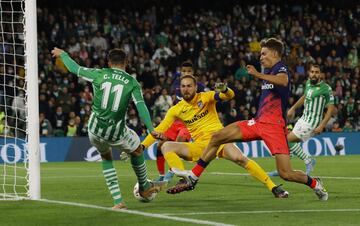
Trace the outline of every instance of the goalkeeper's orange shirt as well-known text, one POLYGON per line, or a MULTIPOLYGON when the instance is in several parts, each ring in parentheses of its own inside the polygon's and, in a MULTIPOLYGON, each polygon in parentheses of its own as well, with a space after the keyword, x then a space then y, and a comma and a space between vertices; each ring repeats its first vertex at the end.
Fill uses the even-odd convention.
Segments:
MULTIPOLYGON (((220 130, 223 126, 217 114, 216 107, 216 100, 229 100, 234 97, 234 93, 229 87, 226 93, 217 93, 212 91, 197 93, 191 101, 189 102, 182 100, 175 105, 170 108, 167 113, 164 119, 155 129, 155 131, 160 132, 165 132, 171 125, 176 119, 183 121, 190 133, 192 138, 195 142, 200 141, 209 140, 214 132, 220 130)), ((143 144, 147 147, 156 140, 150 135, 148 135, 142 144, 143 144)))

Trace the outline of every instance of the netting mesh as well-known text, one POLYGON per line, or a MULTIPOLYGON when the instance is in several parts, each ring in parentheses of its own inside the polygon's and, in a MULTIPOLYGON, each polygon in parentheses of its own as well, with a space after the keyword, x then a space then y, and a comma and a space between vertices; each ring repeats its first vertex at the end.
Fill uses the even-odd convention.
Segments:
POLYGON ((28 155, 26 146, 27 140, 26 118, 27 112, 27 101, 25 73, 25 47, 24 36, 25 32, 24 28, 25 24, 24 11, 24 0, 0 0, 0 199, 18 199, 28 196, 28 170, 27 157, 28 155))

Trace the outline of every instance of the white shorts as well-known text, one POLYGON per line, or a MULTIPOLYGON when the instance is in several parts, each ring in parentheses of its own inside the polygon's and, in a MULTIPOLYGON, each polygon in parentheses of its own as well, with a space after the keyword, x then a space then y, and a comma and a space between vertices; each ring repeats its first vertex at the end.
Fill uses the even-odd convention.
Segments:
POLYGON ((292 131, 296 137, 297 137, 303 141, 304 142, 311 138, 314 134, 314 131, 315 127, 314 127, 309 123, 305 122, 302 118, 300 118, 295 125, 292 131))
POLYGON ((90 142, 93 146, 97 148, 98 152, 102 154, 104 154, 111 150, 111 148, 117 149, 117 150, 128 153, 132 153, 134 151, 138 148, 140 144, 140 140, 137 134, 131 129, 126 126, 125 127, 123 133, 123 134, 120 138, 120 140, 114 142, 106 140, 93 134, 89 131, 88 134, 90 141, 90 142))

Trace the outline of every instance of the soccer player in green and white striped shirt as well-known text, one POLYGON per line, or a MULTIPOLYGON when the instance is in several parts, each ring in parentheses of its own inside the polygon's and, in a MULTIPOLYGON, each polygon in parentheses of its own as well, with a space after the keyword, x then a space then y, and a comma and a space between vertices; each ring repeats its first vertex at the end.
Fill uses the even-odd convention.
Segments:
MULTIPOLYGON (((321 133, 324 129, 331 116, 334 109, 334 99, 331 87, 321 79, 321 73, 319 65, 310 65, 309 78, 306 83, 304 95, 288 110, 288 118, 293 118, 295 114, 295 110, 303 105, 304 105, 303 115, 301 117, 296 123, 292 131, 288 134, 287 138, 291 153, 297 156, 305 162, 306 168, 306 174, 308 174, 312 171, 315 164, 315 160, 311 158, 311 156, 304 152, 299 143, 307 140, 313 136, 321 133), (324 115, 324 109, 327 108, 325 116, 324 115)), ((273 176, 278 173, 272 172, 268 174, 273 176)))
POLYGON ((140 140, 136 133, 125 125, 125 117, 130 99, 134 101, 140 117, 154 138, 161 138, 162 134, 156 132, 153 127, 148 110, 144 102, 140 86, 136 79, 127 73, 125 69, 127 63, 126 54, 123 50, 117 49, 111 50, 108 55, 109 68, 96 69, 81 67, 64 51, 55 47, 52 51, 53 57, 60 57, 68 70, 80 77, 92 83, 94 92, 94 99, 92 105, 92 113, 89 120, 89 129, 88 133, 91 144, 96 147, 101 156, 103 172, 107 186, 111 194, 114 201, 113 209, 124 209, 126 206, 121 195, 118 179, 116 173, 112 160, 112 148, 128 153, 131 157, 131 163, 137 177, 139 185, 139 192, 142 197, 147 198, 155 192, 159 192, 164 184, 157 182, 152 182, 147 180, 147 171, 143 153, 143 148, 140 144, 140 140))

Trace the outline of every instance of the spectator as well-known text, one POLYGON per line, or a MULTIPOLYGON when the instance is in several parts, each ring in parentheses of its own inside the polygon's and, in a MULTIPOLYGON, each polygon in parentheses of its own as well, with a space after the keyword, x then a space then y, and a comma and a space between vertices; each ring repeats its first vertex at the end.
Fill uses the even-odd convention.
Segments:
POLYGON ((65 134, 66 117, 62 110, 62 107, 60 106, 59 105, 56 109, 55 115, 53 116, 52 123, 51 122, 53 129, 54 127, 54 136, 64 136, 65 134))
POLYGON ((261 48, 260 43, 258 40, 257 36, 256 35, 252 35, 254 36, 252 37, 250 42, 249 43, 250 51, 253 52, 260 52, 261 48))
POLYGON ((136 112, 134 108, 133 108, 129 110, 128 117, 126 120, 127 125, 132 129, 139 135, 141 135, 142 134, 141 123, 137 116, 136 117, 136 112))
POLYGON ((49 120, 45 118, 45 114, 44 113, 40 113, 39 117, 40 127, 40 136, 44 137, 48 137, 53 135, 52 127, 50 122, 49 120))
POLYGON ((14 97, 11 107, 12 109, 13 115, 16 117, 24 120, 26 117, 26 111, 25 100, 24 93, 23 91, 19 91, 18 95, 14 97))
POLYGON ((96 31, 96 36, 91 39, 90 45, 96 50, 107 50, 108 48, 107 42, 105 38, 103 38, 101 33, 100 31, 96 31))
POLYGON ((237 110, 233 108, 233 109, 230 110, 230 113, 225 115, 224 124, 227 125, 228 125, 239 120, 238 113, 237 115, 237 110))
POLYGON ((171 97, 168 93, 166 89, 162 89, 161 91, 161 95, 157 98, 154 104, 155 107, 157 112, 165 112, 171 107, 173 102, 171 97))
POLYGON ((78 135, 84 137, 82 136, 87 136, 88 134, 88 123, 89 117, 85 116, 82 124, 81 122, 81 118, 78 115, 75 120, 76 126, 77 124, 77 129, 78 135), (78 119, 79 117, 80 119, 78 119))
POLYGON ((58 106, 59 104, 66 115, 68 113, 70 112, 72 108, 71 101, 71 94, 69 92, 67 86, 63 87, 61 92, 60 93, 58 99, 57 97, 58 102, 58 106))
POLYGON ((345 132, 354 132, 354 130, 353 126, 349 120, 347 120, 346 119, 345 124, 342 131, 345 132))
POLYGON ((246 69, 246 64, 244 60, 242 58, 240 61, 240 65, 238 69, 236 70, 235 74, 235 78, 238 80, 240 80, 245 83, 245 82, 249 81, 250 77, 246 69))
POLYGON ((150 63, 145 63, 144 68, 144 70, 140 76, 139 75, 138 81, 142 83, 142 88, 148 90, 153 88, 156 84, 156 79, 153 73, 151 72, 150 63))
POLYGON ((348 55, 348 59, 350 62, 350 67, 353 68, 354 68, 359 65, 359 62, 358 55, 356 47, 352 47, 350 50, 350 53, 348 55))
POLYGON ((5 114, 5 113, 1 111, 0 114, 0 136, 3 136, 7 134, 6 130, 6 126, 5 119, 6 121, 5 114))
POLYGON ((80 44, 77 42, 76 41, 75 37, 71 37, 69 44, 68 52, 72 55, 79 52, 80 50, 80 44))
POLYGON ((175 55, 167 46, 166 48, 163 42, 161 42, 158 49, 156 49, 156 50, 153 56, 152 55, 152 60, 158 59, 162 60, 161 59, 167 60, 170 57, 176 56, 175 55))
POLYGON ((83 43, 80 48, 79 54, 79 58, 83 61, 86 61, 84 60, 88 59, 89 55, 87 49, 86 51, 86 47, 83 43))
POLYGON ((75 124, 75 120, 72 118, 68 120, 68 124, 66 128, 66 135, 67 137, 71 137, 76 136, 77 132, 77 126, 75 124))
POLYGON ((333 123, 333 126, 331 131, 334 132, 342 132, 343 131, 341 127, 340 128, 340 123, 337 121, 333 123))

